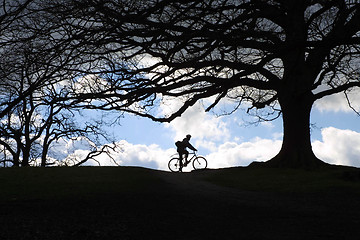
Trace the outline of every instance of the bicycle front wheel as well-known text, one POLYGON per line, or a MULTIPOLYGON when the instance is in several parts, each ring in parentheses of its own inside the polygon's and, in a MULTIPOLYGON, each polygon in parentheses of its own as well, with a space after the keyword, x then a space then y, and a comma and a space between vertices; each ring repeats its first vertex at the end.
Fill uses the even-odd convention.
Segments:
POLYGON ((207 168, 207 160, 203 157, 201 156, 199 156, 194 159, 192 164, 194 169, 196 170, 200 169, 204 169, 207 168))
POLYGON ((178 158, 172 158, 168 163, 168 168, 169 168, 171 172, 179 172, 180 166, 180 159, 178 158))

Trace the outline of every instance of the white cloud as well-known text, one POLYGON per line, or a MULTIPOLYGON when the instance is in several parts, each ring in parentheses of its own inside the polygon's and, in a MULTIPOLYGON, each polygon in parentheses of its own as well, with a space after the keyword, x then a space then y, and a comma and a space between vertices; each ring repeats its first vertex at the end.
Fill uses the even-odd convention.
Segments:
MULTIPOLYGON (((167 166, 168 162, 172 155, 176 154, 176 149, 161 149, 157 144, 148 145, 136 144, 132 144, 124 140, 117 143, 121 146, 122 150, 112 154, 113 159, 109 158, 105 153, 95 159, 100 163, 101 166, 114 166, 118 165, 123 166, 139 166, 154 169, 167 170, 167 166), (115 165, 114 160, 116 163, 115 165)), ((90 161, 84 165, 97 165, 99 164, 90 161)))
MULTIPOLYGON (((191 134, 196 141, 196 145, 199 147, 203 147, 209 149, 214 149, 214 141, 222 141, 226 140, 230 138, 230 132, 228 126, 226 122, 222 121, 222 117, 217 117, 214 115, 205 112, 204 108, 201 103, 197 103, 191 107, 180 117, 165 125, 168 128, 173 132, 173 141, 182 140, 187 134, 191 134)), ((181 100, 177 99, 171 99, 173 100, 168 100, 163 104, 161 106, 163 114, 167 114, 175 109, 177 109, 182 105, 181 100)))
POLYGON ((338 129, 331 127, 322 129, 321 135, 322 133, 322 141, 315 141, 312 143, 314 152, 318 157, 328 163, 339 165, 344 165, 360 167, 360 133, 350 130, 344 130, 338 129))
MULTIPOLYGON (((344 93, 337 93, 339 94, 335 94, 328 96, 324 97, 320 99, 315 102, 314 107, 318 110, 322 112, 349 112, 353 111, 349 106, 345 96, 344 93)), ((357 110, 360 110, 360 89, 356 88, 347 93, 352 106, 353 107, 357 110)))
POLYGON ((117 158, 120 165, 125 165, 140 166, 163 170, 167 169, 167 163, 170 158, 170 156, 176 153, 175 149, 169 149, 165 150, 160 148, 158 145, 154 144, 148 146, 146 145, 140 145, 138 144, 134 145, 129 143, 125 141, 121 141, 124 150, 119 154, 117 158))
POLYGON ((206 156, 208 160, 210 168, 220 168, 238 166, 245 166, 249 165, 252 161, 266 161, 270 159, 276 155, 280 150, 282 142, 281 140, 274 140, 268 139, 256 138, 249 142, 238 143, 234 142, 226 142, 218 147, 217 151, 206 156))
POLYGON ((260 125, 264 127, 270 128, 274 128, 275 127, 273 123, 274 122, 268 121, 263 121, 265 122, 260 122, 260 125))
MULTIPOLYGON (((280 149, 282 141, 278 140, 256 138, 249 142, 238 143, 234 142, 226 142, 218 146, 213 153, 204 156, 208 161, 208 168, 221 168, 237 166, 246 166, 255 161, 265 161, 270 159, 277 154, 280 149)), ((164 170, 168 171, 168 161, 173 157, 177 157, 176 148, 163 149, 159 146, 154 144, 152 145, 131 144, 124 140, 119 142, 123 150, 112 155, 117 164, 121 166, 139 166, 154 169, 164 170)), ((104 154, 97 157, 96 159, 100 164, 102 166, 116 166, 112 160, 104 154)), ((89 161, 84 165, 91 165, 98 166, 99 164, 93 161, 89 161)), ((191 166, 190 166, 183 171, 189 171, 193 170, 191 166)), ((78 153, 82 152, 85 157, 85 150, 80 150, 76 152, 78 153)))

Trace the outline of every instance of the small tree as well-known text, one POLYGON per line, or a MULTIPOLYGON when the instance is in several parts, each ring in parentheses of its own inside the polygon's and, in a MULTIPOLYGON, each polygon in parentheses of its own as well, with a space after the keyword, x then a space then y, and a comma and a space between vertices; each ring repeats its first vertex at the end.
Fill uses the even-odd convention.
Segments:
POLYGON ((0 143, 3 147, 3 162, 10 162, 12 166, 35 166, 39 165, 43 167, 50 165, 80 165, 93 157, 104 153, 108 154, 120 146, 116 144, 103 144, 109 142, 109 138, 101 128, 106 122, 102 119, 85 119, 81 117, 82 111, 70 105, 65 101, 60 101, 57 99, 65 99, 63 94, 68 95, 58 86, 53 85, 32 93, 21 101, 0 123, 0 143), (85 158, 79 157, 57 155, 50 151, 54 143, 61 141, 78 141, 78 139, 84 139, 92 144, 88 147, 90 152, 85 158))
MULTIPOLYGON (((115 109, 131 112, 159 121, 169 121, 179 116, 189 107, 201 99, 214 97, 214 102, 208 106, 207 111, 213 108, 223 99, 232 99, 239 103, 246 102, 251 104, 249 111, 267 109, 271 112, 276 113, 278 105, 282 115, 284 130, 283 142, 280 153, 267 163, 272 166, 297 167, 311 168, 324 164, 313 154, 310 138, 309 121, 311 108, 316 100, 337 93, 349 91, 360 86, 359 76, 360 36, 360 2, 352 0, 297 0, 293 1, 277 0, 268 1, 262 0, 221 0, 157 1, 153 0, 135 1, 96 0, 74 1, 71 7, 81 21, 66 21, 65 25, 85 45, 106 47, 113 58, 108 58, 108 69, 113 75, 107 74, 107 86, 87 98, 105 99, 104 103, 94 106, 103 109, 115 109), (150 111, 164 96, 185 98, 184 104, 169 116, 154 116, 150 111), (130 65, 135 62, 131 68, 121 67, 125 61, 130 65), (124 79, 123 74, 134 76, 124 79), (90 37, 92 33, 96 33, 96 38, 90 37), (150 59, 145 65, 144 59, 150 59)), ((62 19, 74 19, 64 15, 62 19)))
MULTIPOLYGON (((76 139, 80 137, 85 138, 92 142, 91 154, 108 153, 107 149, 117 146, 109 144, 104 147, 99 147, 105 142, 100 140, 102 137, 108 140, 104 132, 99 129, 105 122, 97 119, 93 121, 80 119, 81 109, 69 102, 68 98, 74 95, 69 85, 73 82, 80 83, 86 69, 95 67, 96 58, 87 54, 77 55, 78 49, 86 52, 66 30, 52 12, 52 6, 41 0, 19 0, 15 1, 3 1, 0 11, 0 79, 0 145, 2 145, 2 159, 4 163, 9 162, 14 166, 26 166, 39 164, 43 166, 50 164, 49 151, 53 143, 60 140, 76 139)), ((73 163, 84 162, 84 159, 78 159, 73 163)))

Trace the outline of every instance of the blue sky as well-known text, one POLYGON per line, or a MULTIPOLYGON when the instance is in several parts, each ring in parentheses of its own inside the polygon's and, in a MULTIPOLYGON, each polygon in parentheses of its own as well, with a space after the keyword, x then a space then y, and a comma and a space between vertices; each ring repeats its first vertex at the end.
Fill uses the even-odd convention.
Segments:
MULTIPOLYGON (((120 120, 120 125, 111 127, 108 131, 114 134, 115 139, 122 147, 122 151, 114 154, 114 158, 119 165, 148 167, 154 169, 167 170, 167 163, 171 156, 176 154, 174 142, 181 139, 188 133, 193 136, 191 142, 199 150, 199 154, 204 155, 208 160, 210 168, 217 168, 237 166, 246 166, 253 161, 265 161, 271 158, 279 151, 282 141, 282 118, 273 121, 254 125, 244 123, 244 119, 249 119, 247 114, 240 110, 232 115, 219 117, 211 113, 205 113, 202 104, 196 104, 179 118, 170 123, 159 123, 135 116, 127 115, 120 120)), ((311 116, 311 123, 316 126, 311 129, 313 149, 316 155, 327 163, 355 166, 360 167, 360 117, 349 108, 342 93, 321 99, 314 104, 311 116)), ((360 98, 358 94, 352 94, 352 100, 355 108, 359 109, 360 98)), ((98 160, 104 165, 113 164, 104 156, 100 156, 98 160)), ((175 99, 170 108, 176 108, 177 104, 175 99)), ((163 109, 160 111, 168 111, 163 109)))

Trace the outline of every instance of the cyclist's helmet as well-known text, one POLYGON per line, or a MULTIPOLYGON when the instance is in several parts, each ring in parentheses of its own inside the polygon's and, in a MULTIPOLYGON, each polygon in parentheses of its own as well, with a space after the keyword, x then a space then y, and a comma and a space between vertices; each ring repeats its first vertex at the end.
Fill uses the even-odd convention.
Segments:
POLYGON ((190 136, 192 135, 188 134, 187 133, 186 138, 190 138, 189 139, 192 137, 190 136))

